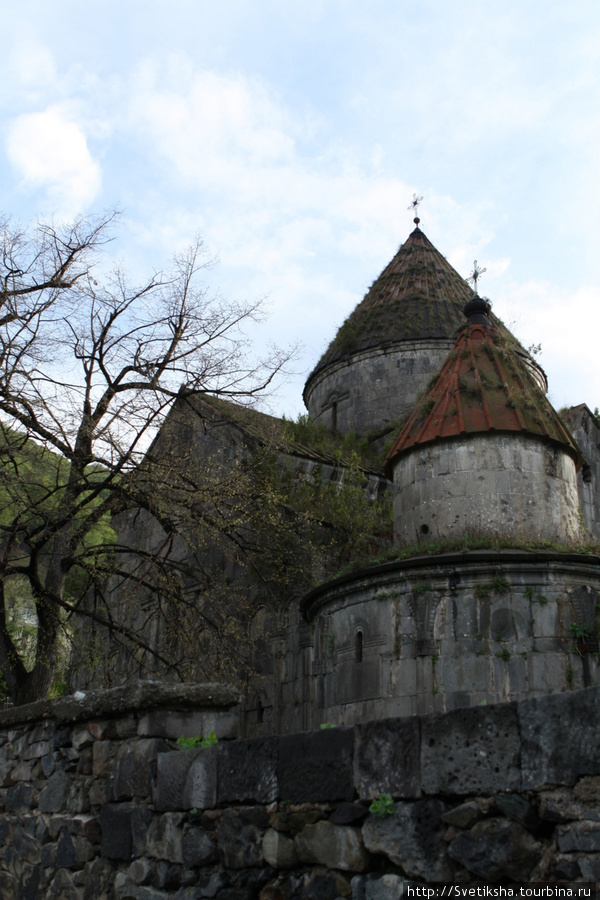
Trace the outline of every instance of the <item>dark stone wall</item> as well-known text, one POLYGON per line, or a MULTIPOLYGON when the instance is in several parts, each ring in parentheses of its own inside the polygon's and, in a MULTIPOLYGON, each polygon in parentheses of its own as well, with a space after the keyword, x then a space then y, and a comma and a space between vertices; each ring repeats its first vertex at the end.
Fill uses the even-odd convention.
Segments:
POLYGON ((597 881, 600 875, 600 687, 502 705, 456 710, 447 714, 400 719, 256 740, 221 740, 216 746, 179 751, 173 738, 187 715, 185 729, 208 727, 209 717, 226 738, 236 694, 220 686, 169 688, 168 699, 155 684, 147 690, 142 683, 130 699, 114 691, 0 714, 0 896, 5 900, 135 898, 141 900, 194 900, 210 896, 222 900, 282 900, 295 898, 373 900, 399 897, 404 884, 450 881, 465 883, 597 881), (368 807, 382 792, 391 796, 379 814, 368 807))

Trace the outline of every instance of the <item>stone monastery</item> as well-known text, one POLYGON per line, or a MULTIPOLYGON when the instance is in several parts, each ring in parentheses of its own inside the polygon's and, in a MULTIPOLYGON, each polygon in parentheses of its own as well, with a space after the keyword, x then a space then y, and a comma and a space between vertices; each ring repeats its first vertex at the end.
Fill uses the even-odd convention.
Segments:
MULTIPOLYGON (((585 537, 600 538, 600 434, 594 416, 584 404, 559 415, 546 398, 547 382, 542 369, 426 237, 415 218, 416 227, 346 321, 307 379, 303 397, 311 419, 337 433, 369 434, 379 446, 398 422, 404 422, 388 453, 384 471, 366 471, 369 497, 393 489, 395 547, 475 533, 509 538, 505 548, 422 554, 372 566, 319 585, 307 594, 290 599, 279 620, 262 633, 259 614, 252 628, 257 674, 251 679, 241 714, 242 732, 248 736, 315 729, 321 724, 349 724, 533 697, 597 683, 597 622, 600 593, 600 557, 575 551, 585 537)), ((185 422, 185 443, 199 453, 217 445, 226 453, 257 439, 271 416, 203 399, 202 429, 185 422)), ((337 478, 334 463, 298 446, 285 451, 293 471, 309 473, 319 464, 322 478, 337 478)), ((127 529, 140 528, 129 519, 127 529)))

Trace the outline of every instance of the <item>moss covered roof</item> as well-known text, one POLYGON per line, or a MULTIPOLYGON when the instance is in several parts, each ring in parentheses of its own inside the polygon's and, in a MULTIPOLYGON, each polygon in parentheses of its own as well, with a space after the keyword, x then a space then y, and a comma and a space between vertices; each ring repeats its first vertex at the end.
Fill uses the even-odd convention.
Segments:
POLYGON ((578 468, 582 462, 581 452, 576 442, 533 378, 523 355, 516 350, 514 342, 492 324, 477 323, 465 326, 439 372, 421 398, 389 453, 386 462, 386 470, 390 470, 393 459, 414 447, 467 434, 490 432, 518 432, 530 434, 560 445, 572 455, 578 468))
POLYGON ((335 338, 319 361, 309 379, 325 366, 367 349, 386 346, 403 341, 428 338, 439 339, 450 339, 464 323, 462 307, 472 298, 473 292, 467 283, 438 251, 421 230, 417 227, 372 285, 362 301, 341 326, 335 338))

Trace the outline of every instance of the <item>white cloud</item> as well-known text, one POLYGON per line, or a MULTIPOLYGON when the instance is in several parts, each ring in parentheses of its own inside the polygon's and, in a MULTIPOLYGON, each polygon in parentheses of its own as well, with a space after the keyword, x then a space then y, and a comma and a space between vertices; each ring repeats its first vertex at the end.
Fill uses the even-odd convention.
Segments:
POLYGON ((43 190, 58 216, 72 216, 87 208, 99 194, 101 183, 100 167, 90 153, 85 135, 80 125, 75 121, 58 105, 53 105, 41 112, 24 114, 13 120, 8 132, 6 148, 9 159, 21 177, 23 186, 27 190, 43 190))

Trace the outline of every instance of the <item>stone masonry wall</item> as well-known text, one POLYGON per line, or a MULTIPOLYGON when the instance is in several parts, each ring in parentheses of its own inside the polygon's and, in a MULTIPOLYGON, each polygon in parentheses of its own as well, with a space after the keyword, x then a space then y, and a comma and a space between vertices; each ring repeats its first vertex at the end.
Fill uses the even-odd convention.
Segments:
POLYGON ((0 770, 2 774, 0 832, 0 895, 3 900, 115 900, 122 897, 138 900, 284 900, 303 897, 315 900, 397 900, 406 882, 600 881, 600 687, 502 705, 455 710, 447 714, 389 720, 256 740, 224 740, 236 732, 230 708, 238 697, 224 686, 170 686, 166 695, 158 685, 141 683, 125 694, 113 691, 0 713, 0 770), (216 730, 224 738, 216 746, 191 750, 174 749, 173 734, 195 728, 216 730), (395 798, 387 816, 370 813, 368 807, 383 792, 395 798))

